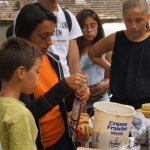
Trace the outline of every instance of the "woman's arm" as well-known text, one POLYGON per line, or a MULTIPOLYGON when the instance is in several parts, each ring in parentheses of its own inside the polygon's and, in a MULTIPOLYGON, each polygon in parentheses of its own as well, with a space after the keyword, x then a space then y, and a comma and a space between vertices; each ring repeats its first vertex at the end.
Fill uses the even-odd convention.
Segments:
POLYGON ((68 97, 76 90, 78 90, 85 86, 87 82, 87 78, 86 75, 81 74, 77 73, 78 74, 71 75, 70 77, 64 78, 64 79, 60 81, 56 84, 49 90, 43 95, 38 98, 38 99, 33 101, 32 104, 31 110, 36 119, 38 119, 44 115, 52 109, 57 105, 61 103, 63 100, 63 99, 68 97))
POLYGON ((60 81, 55 85, 48 91, 43 95, 41 96, 36 100, 35 101, 34 94, 29 95, 23 94, 21 94, 19 99, 21 100, 32 113, 36 121, 37 121, 43 116, 56 106, 58 104, 64 100, 62 99, 69 97, 72 93, 73 95, 74 90, 73 90, 67 86, 64 82, 64 80, 60 81))

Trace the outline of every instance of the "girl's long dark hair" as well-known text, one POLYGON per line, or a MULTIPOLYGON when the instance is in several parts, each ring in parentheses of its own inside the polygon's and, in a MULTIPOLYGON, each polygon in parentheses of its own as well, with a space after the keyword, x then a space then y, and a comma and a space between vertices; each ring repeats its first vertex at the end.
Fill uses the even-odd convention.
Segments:
MULTIPOLYGON (((93 10, 89 9, 82 9, 76 16, 76 17, 81 29, 83 28, 85 21, 89 16, 96 20, 96 21, 98 24, 98 30, 97 35, 94 40, 93 43, 93 44, 96 43, 96 42, 104 37, 104 31, 102 27, 101 21, 98 15, 93 10)), ((78 38, 77 37, 77 42, 79 49, 80 57, 83 50, 84 37, 83 36, 78 38)))

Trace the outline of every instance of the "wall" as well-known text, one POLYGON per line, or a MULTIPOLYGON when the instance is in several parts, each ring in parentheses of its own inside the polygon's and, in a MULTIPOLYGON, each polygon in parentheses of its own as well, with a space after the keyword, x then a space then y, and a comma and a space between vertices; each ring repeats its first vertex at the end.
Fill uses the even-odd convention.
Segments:
POLYGON ((110 35, 112 33, 117 32, 115 31, 125 30, 126 28, 124 23, 118 22, 114 22, 110 23, 104 23, 103 26, 104 31, 105 35, 106 36, 110 35))
POLYGON ((0 45, 6 38, 6 36, 5 36, 7 28, 8 28, 8 25, 0 25, 0 45))

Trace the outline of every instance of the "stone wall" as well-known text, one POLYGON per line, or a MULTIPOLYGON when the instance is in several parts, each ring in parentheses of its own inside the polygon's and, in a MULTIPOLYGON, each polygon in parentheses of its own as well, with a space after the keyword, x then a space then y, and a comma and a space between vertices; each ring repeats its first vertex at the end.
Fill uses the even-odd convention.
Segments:
MULTIPOLYGON (((123 0, 59 0, 59 4, 64 8, 69 9, 75 16, 81 9, 85 8, 89 8, 92 9, 97 12, 102 20, 110 21, 110 22, 118 20, 122 20, 122 6, 123 0)), ((0 20, 13 20, 18 10, 24 5, 28 3, 30 3, 34 0, 0 0, 0 20)))

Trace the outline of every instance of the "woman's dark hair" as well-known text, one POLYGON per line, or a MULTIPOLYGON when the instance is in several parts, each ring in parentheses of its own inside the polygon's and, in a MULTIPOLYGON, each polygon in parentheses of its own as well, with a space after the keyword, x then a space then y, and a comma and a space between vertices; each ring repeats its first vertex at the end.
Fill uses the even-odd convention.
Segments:
POLYGON ((16 20, 15 28, 15 32, 16 36, 21 37, 27 39, 29 39, 32 33, 38 25, 42 23, 43 21, 48 20, 54 22, 56 25, 57 19, 54 15, 52 11, 48 8, 37 2, 37 3, 28 4, 23 7, 19 13, 16 20))
MULTIPOLYGON (((93 44, 96 43, 96 42, 104 37, 104 33, 100 19, 98 15, 93 10, 89 9, 82 9, 76 16, 76 17, 81 29, 83 28, 85 21, 87 18, 87 17, 91 17, 96 20, 96 21, 98 24, 98 30, 97 35, 94 40, 93 43, 93 44)), ((77 39, 77 43, 79 48, 79 52, 81 56, 81 54, 83 49, 84 38, 83 36, 78 38, 77 39)))

